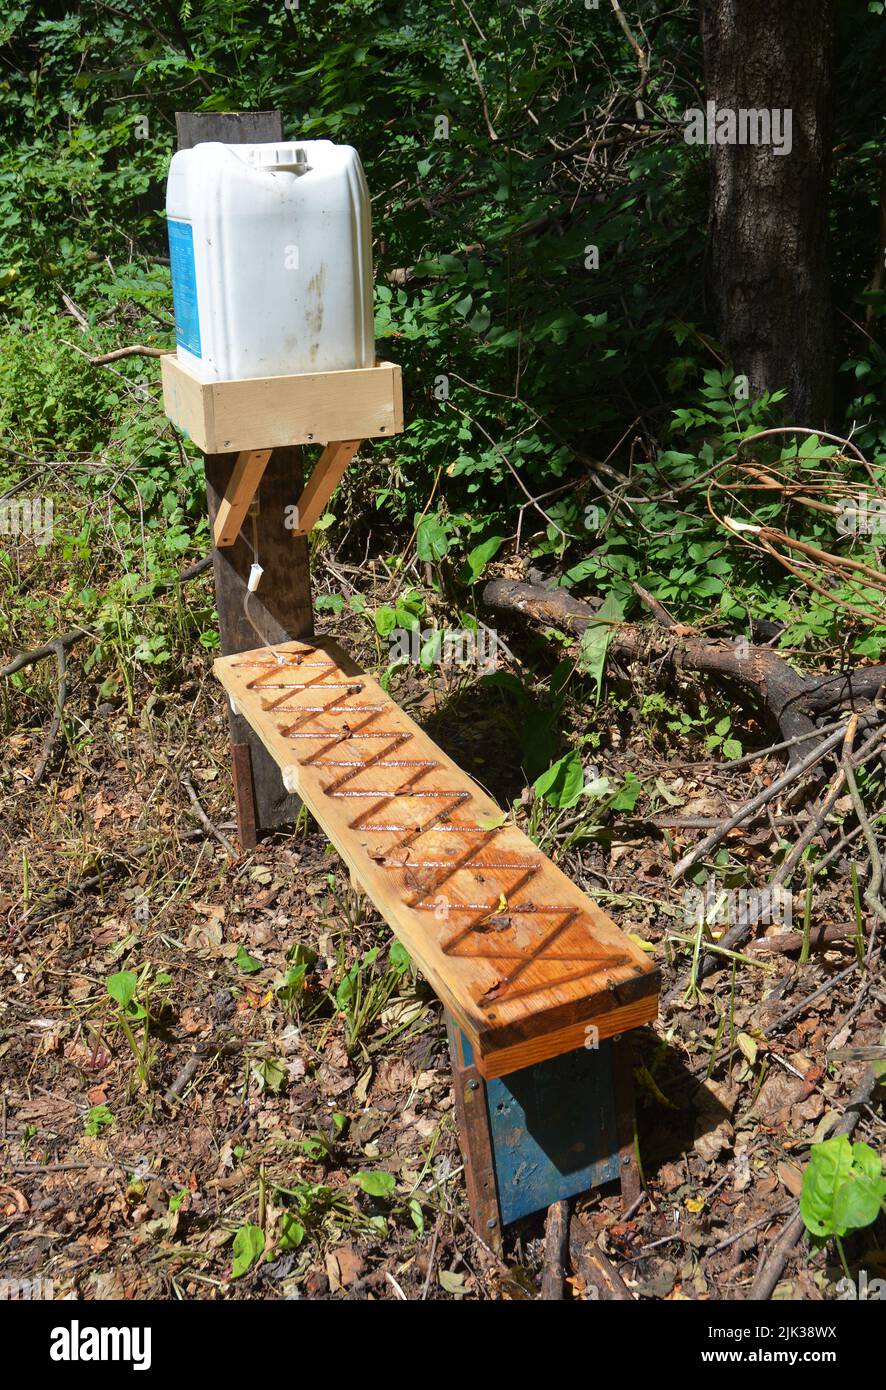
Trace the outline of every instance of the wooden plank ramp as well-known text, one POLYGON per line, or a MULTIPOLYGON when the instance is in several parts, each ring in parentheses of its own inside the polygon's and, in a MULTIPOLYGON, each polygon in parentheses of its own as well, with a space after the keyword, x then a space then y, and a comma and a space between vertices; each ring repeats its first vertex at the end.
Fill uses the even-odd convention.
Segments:
POLYGON ((491 797, 462 771, 333 640, 295 641, 216 659, 213 670, 235 704, 280 767, 285 787, 302 798, 360 884, 471 1041, 478 1069, 487 1078, 501 1076, 649 1022, 657 1013, 659 974, 639 948, 502 813, 491 797))

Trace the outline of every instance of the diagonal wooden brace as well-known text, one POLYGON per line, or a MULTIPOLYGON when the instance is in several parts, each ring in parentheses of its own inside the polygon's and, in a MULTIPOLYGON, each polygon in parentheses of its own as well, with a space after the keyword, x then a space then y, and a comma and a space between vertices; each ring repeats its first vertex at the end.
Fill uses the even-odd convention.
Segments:
POLYGON ((293 533, 296 537, 306 535, 317 523, 349 463, 357 451, 362 441, 358 440, 332 441, 327 444, 315 466, 297 504, 296 516, 297 526, 293 533))
POLYGON ((214 543, 219 548, 233 546, 236 540, 270 458, 272 449, 240 451, 223 498, 219 506, 213 529, 214 543))

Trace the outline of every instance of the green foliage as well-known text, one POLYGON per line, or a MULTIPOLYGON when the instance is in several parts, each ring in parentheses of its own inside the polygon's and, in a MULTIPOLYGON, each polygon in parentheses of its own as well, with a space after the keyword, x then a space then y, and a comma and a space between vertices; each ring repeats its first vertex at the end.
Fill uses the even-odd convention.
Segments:
POLYGON ((9 323, 3 332, 0 356, 0 433, 5 441, 19 449, 38 451, 61 440, 70 451, 87 451, 107 437, 122 396, 110 378, 96 372, 83 354, 63 339, 76 332, 72 325, 57 319, 55 332, 22 323, 9 323))
POLYGON ((503 537, 494 535, 473 548, 466 555, 461 577, 463 581, 470 586, 477 582, 487 565, 495 556, 503 543, 503 537))
POLYGON ((397 629, 410 631, 418 629, 425 610, 424 600, 416 590, 410 589, 397 597, 395 605, 380 605, 375 612, 375 626, 379 636, 386 637, 397 629))
POLYGON ((269 1091, 276 1094, 281 1091, 286 1079, 286 1065, 276 1058, 268 1058, 254 1061, 251 1066, 251 1073, 261 1091, 269 1091))
POLYGON ((283 1212, 280 1223, 280 1236, 277 1247, 280 1252, 298 1248, 304 1239, 306 1234, 305 1227, 290 1212, 283 1212))
POLYGON ((740 741, 731 736, 732 722, 729 716, 724 716, 715 723, 713 732, 705 737, 705 746, 709 751, 721 753, 723 758, 728 759, 740 758, 742 754, 742 746, 740 741))
POLYGON ((122 971, 107 977, 106 984, 107 991, 110 996, 129 1016, 137 1018, 145 1018, 145 1009, 135 1001, 135 995, 138 985, 138 977, 134 972, 122 971))
POLYGON ((393 1174, 383 1171, 362 1171, 353 1175, 350 1180, 360 1187, 367 1195, 378 1198, 389 1198, 396 1189, 396 1179, 393 1174))
POLYGON ((265 1235, 261 1227, 245 1222, 236 1232, 233 1243, 233 1263, 231 1273, 232 1278, 239 1278, 246 1274, 264 1252, 265 1244, 265 1235))
POLYGON ((341 970, 340 977, 332 995, 334 1004, 344 1017, 346 1047, 352 1051, 367 1038, 373 1026, 400 985, 411 965, 408 954, 399 943, 393 942, 384 961, 380 947, 374 947, 355 959, 349 968, 341 970))
POLYGON ((451 540, 449 530, 444 520, 432 514, 417 522, 416 533, 416 552, 419 559, 424 562, 435 562, 443 559, 449 552, 451 540))
POLYGON ((803 1221, 810 1233, 818 1237, 841 1237, 853 1230, 861 1229, 873 1223, 886 1205, 886 1180, 883 1176, 881 1158, 871 1147, 861 1142, 851 1143, 845 1135, 812 1145, 810 1161, 804 1172, 800 1206, 803 1221))
POLYGON ((97 1137, 107 1128, 114 1124, 114 1116, 106 1105, 101 1104, 92 1107, 87 1114, 84 1126, 84 1133, 90 1137, 97 1137))
POLYGON ((262 962, 249 954, 241 943, 238 947, 237 953, 234 959, 236 965, 245 973, 255 973, 260 971, 263 967, 262 962))
POLYGON ((135 1075, 139 1086, 144 1092, 149 1089, 152 1069, 155 1057, 150 1034, 152 1022, 161 1015, 165 1007, 165 992, 172 979, 167 973, 154 971, 147 963, 140 972, 120 971, 106 977, 106 990, 109 1000, 113 1003, 112 1018, 124 1035, 135 1064, 135 1075))
MULTIPOLYGON (((129 697, 136 666, 164 678, 174 652, 216 641, 209 603, 160 609, 154 587, 207 547, 202 477, 195 451, 177 440, 161 415, 156 364, 136 357, 96 370, 86 357, 127 342, 172 346, 173 330, 163 197, 177 109, 281 109, 287 137, 330 138, 357 146, 374 196, 377 336, 404 369, 409 399, 408 430, 379 449, 364 483, 384 524, 398 523, 443 590, 475 584, 517 526, 535 561, 556 565, 571 588, 607 593, 629 618, 638 612, 632 584, 640 583, 685 620, 741 625, 749 610, 787 625, 785 645, 839 641, 846 633, 835 599, 814 595, 734 541, 711 518, 702 476, 731 453, 740 437, 776 417, 781 392, 749 404, 708 337, 702 291, 708 191, 706 150, 685 144, 680 121, 687 94, 701 87, 697 5, 638 0, 633 19, 655 38, 642 122, 634 119, 636 59, 613 15, 575 3, 520 10, 496 0, 475 17, 457 6, 445 22, 429 0, 350 0, 258 11, 243 0, 200 5, 84 3, 69 13, 15 0, 0 21, 0 306, 7 320, 0 332, 0 490, 34 462, 59 462, 81 505, 60 506, 67 617, 97 632, 91 663, 129 697), (614 480, 594 463, 616 450, 628 430, 643 443, 630 457, 636 492, 650 499, 609 511, 614 480), (587 134, 605 123, 606 167, 588 161, 587 134)), ((832 203, 835 288, 840 322, 840 407, 882 478, 886 447, 886 355, 879 342, 886 292, 868 287, 878 225, 880 15, 852 0, 838 14, 840 110, 832 203)), ((557 753, 547 710, 534 708, 525 757, 529 777, 539 776, 557 753)), ((373 615, 379 637, 421 625, 422 598, 408 593, 373 615)), ((8 615, 13 633, 34 624, 58 627, 38 600, 12 593, 8 615)), ((599 693, 605 635, 586 638, 587 670, 599 693)), ((855 654, 870 655, 883 634, 852 633, 855 654)), ((831 542, 827 519, 806 517, 804 535, 831 542)), ((317 605, 341 612, 342 596, 330 594, 317 605)), ((374 520, 366 505, 357 526, 374 520)))
POLYGON ((308 986, 308 977, 318 958, 317 953, 311 948, 297 942, 288 952, 286 969, 276 980, 273 987, 277 997, 291 1012, 295 1012, 303 1000, 308 986))
POLYGON ((604 667, 613 624, 622 618, 624 614, 623 606, 614 592, 610 592, 606 597, 598 612, 599 622, 590 624, 582 634, 579 664, 581 670, 593 679, 598 703, 602 689, 604 667))
POLYGON ((584 785, 584 769, 579 753, 572 752, 559 759, 534 782, 534 789, 537 795, 541 797, 551 806, 557 809, 566 809, 576 804, 582 793, 584 785))
POLYGON ((406 949, 399 940, 394 940, 391 944, 388 955, 389 966, 400 977, 412 968, 412 962, 406 949))

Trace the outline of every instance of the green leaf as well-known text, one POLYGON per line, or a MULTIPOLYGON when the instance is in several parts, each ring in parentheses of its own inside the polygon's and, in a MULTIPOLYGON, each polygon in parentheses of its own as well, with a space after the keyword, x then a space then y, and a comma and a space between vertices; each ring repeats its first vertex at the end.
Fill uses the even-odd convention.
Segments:
POLYGON ((585 784, 583 788, 583 795, 592 800, 599 800, 609 796, 611 789, 611 783, 608 777, 602 776, 593 779, 585 784))
POLYGON ((468 552, 460 576, 463 582, 472 584, 478 580, 485 567, 495 555, 503 543, 503 538, 497 535, 489 538, 468 552))
POLYGON ((449 535, 446 527, 439 517, 434 514, 423 519, 418 526, 416 537, 416 552, 419 559, 423 562, 437 562, 446 556, 450 547, 449 535))
POLYGON ((308 967, 304 964, 295 964, 288 967, 285 973, 276 979, 273 985, 274 992, 284 1003, 295 1004, 300 998, 305 988, 305 983, 308 967))
POLYGON ((805 459, 819 454, 821 442, 817 434, 813 434, 806 437, 800 445, 797 452, 799 458, 805 459))
POLYGON ((418 591, 411 589, 398 597, 395 608, 395 625, 408 630, 420 628, 420 620, 424 612, 424 600, 418 591))
POLYGON ((361 1171, 351 1177, 351 1181, 357 1185, 368 1195, 379 1198, 391 1196, 396 1186, 396 1178, 390 1173, 383 1171, 361 1171))
POLYGON ((285 1212, 280 1218, 280 1238, 278 1244, 278 1249, 285 1250, 297 1248, 305 1238, 305 1228, 291 1213, 285 1212))
POLYGON ((282 1062, 276 1059, 261 1059, 253 1062, 251 1068, 252 1073, 259 1085, 261 1090, 268 1090, 274 1093, 279 1093, 286 1079, 286 1067, 282 1062))
POLYGON ((375 610, 375 624, 377 632, 381 636, 388 636, 394 629, 397 625, 397 616, 394 608, 387 605, 383 605, 375 610))
POLYGON ((106 1105, 98 1105, 91 1108, 86 1117, 84 1131, 88 1137, 96 1137, 106 1128, 114 1123, 114 1116, 106 1105))
POLYGON ((260 1227, 246 1222, 236 1233, 233 1243, 233 1255, 232 1278, 242 1277, 263 1253, 265 1245, 265 1238, 264 1233, 260 1227))
POLYGON ((882 1207, 886 1186, 882 1179, 854 1172, 850 1180, 840 1186, 835 1196, 833 1210, 836 1230, 840 1233, 864 1228, 876 1220, 882 1207))
POLYGON ((425 1227, 425 1222, 423 1212, 420 1204, 417 1199, 411 1198, 406 1206, 413 1224, 420 1235, 424 1233, 425 1227))
MULTIPOLYGON (((597 702, 600 698, 606 657, 612 630, 610 624, 606 623, 593 623, 587 627, 582 635, 579 662, 579 668, 594 680, 597 702)), ((623 606, 613 591, 609 591, 598 613, 599 618, 620 621, 623 617, 623 606)))
POLYGON ((420 664, 424 670, 429 671, 439 662, 441 653, 444 634, 443 629, 435 629, 427 640, 422 643, 419 655, 420 664))
POLYGON ((584 783, 584 771, 581 759, 578 753, 573 751, 558 760, 534 782, 535 792, 548 804, 558 809, 562 809, 574 805, 582 794, 584 783))
POLYGON ((263 963, 259 960, 249 954, 241 944, 238 949, 235 959, 235 964, 242 970, 247 973, 254 973, 263 969, 263 963))
POLYGON ((692 590, 693 594, 703 597, 711 597, 721 593, 724 589, 724 585, 723 581, 713 576, 706 576, 694 581, 692 585, 692 590))
POLYGON ((106 988, 108 993, 123 1010, 127 1010, 134 997, 138 984, 138 977, 134 972, 122 971, 111 975, 106 978, 106 988))
POLYGON ((625 777, 624 785, 613 799, 611 803, 611 810, 620 811, 632 812, 642 791, 642 783, 635 775, 629 772, 625 777))
POLYGON ((322 595, 318 595, 315 600, 315 607, 319 610, 329 610, 338 615, 343 609, 344 605, 344 597, 339 594, 326 594, 322 595))
POLYGON ((411 959, 406 949, 399 940, 395 940, 392 944, 389 953, 389 963, 391 968, 401 975, 406 973, 411 967, 411 959))
POLYGON ((880 1179, 882 1175, 882 1162, 880 1157, 872 1147, 863 1142, 856 1142, 853 1146, 853 1166, 860 1174, 875 1179, 880 1179))
POLYGON ((355 993, 357 967, 355 966, 342 979, 336 989, 335 998, 336 1004, 339 1010, 346 1012, 349 1004, 355 993))
POLYGON ((886 1197, 886 1181, 882 1177, 880 1160, 874 1151, 864 1144, 852 1145, 845 1135, 812 1145, 810 1161, 804 1173, 800 1205, 801 1216, 808 1230, 818 1237, 843 1236, 850 1230, 860 1229, 875 1221, 886 1197))

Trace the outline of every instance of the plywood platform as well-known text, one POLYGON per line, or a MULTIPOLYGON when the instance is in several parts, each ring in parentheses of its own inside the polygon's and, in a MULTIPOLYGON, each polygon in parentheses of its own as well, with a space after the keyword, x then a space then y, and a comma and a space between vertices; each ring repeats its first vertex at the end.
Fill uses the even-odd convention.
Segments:
POLYGON ((367 368, 204 383, 172 353, 160 358, 165 415, 205 453, 221 453, 335 441, 382 438, 395 435, 403 430, 403 399, 401 373, 398 365, 383 361, 367 368))
POLYGON ((482 1076, 499 1077, 651 1021, 657 1013, 658 972, 618 927, 545 856, 500 811, 490 796, 461 770, 334 641, 319 637, 313 644, 293 642, 215 660, 216 676, 280 767, 287 789, 298 793, 470 1041, 482 1076))

